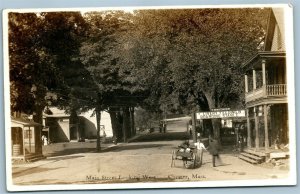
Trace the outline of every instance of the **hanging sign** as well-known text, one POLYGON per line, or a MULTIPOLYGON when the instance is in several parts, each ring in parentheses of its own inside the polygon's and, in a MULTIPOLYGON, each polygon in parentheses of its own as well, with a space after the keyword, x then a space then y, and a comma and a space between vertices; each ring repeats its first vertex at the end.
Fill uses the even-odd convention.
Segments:
POLYGON ((245 110, 227 110, 225 111, 218 111, 206 112, 202 112, 196 113, 196 118, 199 119, 205 119, 222 118, 227 118, 242 117, 246 117, 245 110))

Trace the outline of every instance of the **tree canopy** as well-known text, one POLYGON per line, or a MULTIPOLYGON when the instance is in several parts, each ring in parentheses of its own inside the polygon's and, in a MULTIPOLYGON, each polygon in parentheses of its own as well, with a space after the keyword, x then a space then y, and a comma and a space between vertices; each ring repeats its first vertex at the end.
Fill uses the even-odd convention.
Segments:
MULTIPOLYGON (((11 94, 12 109, 30 113, 34 104, 44 107, 50 99, 52 103, 66 109, 84 111, 90 109, 105 110, 110 111, 112 119, 121 125, 121 121, 129 122, 132 108, 140 106, 145 110, 156 113, 169 112, 190 114, 195 111, 204 111, 220 107, 239 108, 243 107, 244 99, 240 65, 255 52, 265 33, 266 20, 266 9, 218 9, 179 9, 137 10, 132 13, 117 11, 90 12, 83 15, 79 12, 16 13, 9 13, 9 39, 11 94), (49 96, 49 90, 55 95, 49 96)), ((218 126, 213 123, 214 133, 218 135, 218 126)), ((123 123, 123 127, 132 128, 134 121, 130 125, 123 123)))

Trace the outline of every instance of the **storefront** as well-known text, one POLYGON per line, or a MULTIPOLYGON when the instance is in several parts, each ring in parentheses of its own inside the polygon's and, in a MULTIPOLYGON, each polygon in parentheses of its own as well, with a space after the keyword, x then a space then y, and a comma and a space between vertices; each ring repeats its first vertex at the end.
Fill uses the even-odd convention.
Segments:
POLYGON ((287 145, 289 141, 288 138, 288 102, 287 98, 288 94, 287 87, 287 68, 284 35, 283 18, 284 16, 282 10, 277 9, 270 10, 270 15, 268 23, 268 28, 265 41, 264 49, 248 60, 243 66, 245 78, 245 99, 247 115, 247 119, 248 147, 257 149, 262 148, 268 149, 273 147, 274 148, 277 143, 287 145))

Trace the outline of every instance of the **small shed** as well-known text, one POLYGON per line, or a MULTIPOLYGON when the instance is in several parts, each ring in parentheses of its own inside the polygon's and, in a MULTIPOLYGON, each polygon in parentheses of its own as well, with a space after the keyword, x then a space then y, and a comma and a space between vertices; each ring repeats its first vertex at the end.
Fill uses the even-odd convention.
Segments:
POLYGON ((41 132, 42 125, 37 123, 33 121, 22 118, 11 118, 11 133, 12 159, 20 159, 25 161, 32 160, 43 157, 42 155, 42 151, 41 132))

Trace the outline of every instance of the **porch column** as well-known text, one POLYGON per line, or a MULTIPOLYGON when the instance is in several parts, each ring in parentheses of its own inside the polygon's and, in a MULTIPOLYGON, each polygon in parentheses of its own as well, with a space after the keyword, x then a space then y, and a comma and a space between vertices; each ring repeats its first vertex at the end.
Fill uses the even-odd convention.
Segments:
POLYGON ((250 123, 250 119, 249 110, 247 107, 246 111, 247 117, 247 147, 250 148, 251 148, 251 134, 250 123))
POLYGON ((264 122, 265 138, 265 148, 267 151, 269 147, 269 143, 268 128, 268 115, 267 106, 265 103, 264 108, 264 122))
POLYGON ((248 77, 246 73, 245 76, 245 92, 248 93, 248 77))
POLYGON ((262 69, 263 81, 263 85, 266 85, 266 69, 265 68, 266 60, 262 60, 262 69))
POLYGON ((256 72, 254 68, 253 70, 253 90, 257 89, 256 88, 256 72))
POLYGON ((31 138, 32 134, 31 131, 30 126, 28 126, 28 130, 29 142, 29 152, 31 153, 32 152, 31 149, 31 138))
POLYGON ((24 162, 25 160, 25 152, 26 154, 25 150, 26 152, 25 145, 25 134, 24 125, 22 128, 22 136, 23 148, 23 152, 24 162))
POLYGON ((254 111, 255 125, 255 148, 259 148, 259 138, 258 123, 258 113, 256 109, 256 107, 254 107, 254 111))

